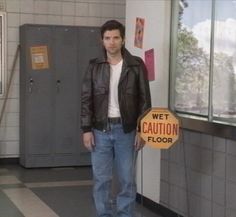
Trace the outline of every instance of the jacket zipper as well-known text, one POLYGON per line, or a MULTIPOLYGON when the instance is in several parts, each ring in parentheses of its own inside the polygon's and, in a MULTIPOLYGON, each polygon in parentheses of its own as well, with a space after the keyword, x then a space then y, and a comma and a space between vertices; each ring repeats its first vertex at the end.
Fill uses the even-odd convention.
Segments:
MULTIPOLYGON (((121 101, 120 103, 121 99, 121 96, 119 101, 119 99, 118 98, 120 112, 121 118, 120 116, 121 119, 121 123, 123 127, 123 111, 121 111, 121 106, 120 105, 121 101)), ((126 101, 124 97, 123 98, 124 103, 123 101, 124 105, 125 103, 125 109, 126 107, 126 101)), ((125 73, 127 73, 129 69, 127 67, 125 70, 125 73)), ((118 95, 122 94, 120 93, 118 89, 118 95)), ((119 88, 120 82, 119 80, 118 88, 119 88)))
POLYGON ((110 69, 111 71, 110 66, 107 62, 109 68, 108 73, 108 90, 107 99, 108 97, 107 102, 107 109, 106 114, 107 112, 106 116, 107 120, 106 121, 106 129, 103 130, 103 132, 109 131, 110 129, 110 127, 108 117, 109 104, 109 100, 110 86, 110 69))

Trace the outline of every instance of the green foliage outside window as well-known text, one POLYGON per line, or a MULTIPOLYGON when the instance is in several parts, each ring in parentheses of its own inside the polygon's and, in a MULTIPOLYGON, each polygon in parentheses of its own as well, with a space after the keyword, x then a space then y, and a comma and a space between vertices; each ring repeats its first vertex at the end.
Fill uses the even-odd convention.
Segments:
MULTIPOLYGON (((225 35, 222 36, 219 27, 226 29, 228 28, 229 19, 235 19, 236 23, 236 17, 231 18, 231 14, 224 13, 218 8, 221 4, 227 8, 233 1, 229 0, 226 2, 222 1, 212 2, 216 0, 206 1, 202 1, 180 0, 178 7, 178 21, 177 42, 175 45, 176 52, 174 73, 174 109, 179 112, 199 115, 207 117, 212 116, 218 118, 231 118, 231 122, 236 116, 236 73, 234 64, 234 58, 236 58, 236 47, 234 52, 227 52, 224 48, 224 44, 228 43, 225 35), (196 31, 197 25, 202 27, 206 32, 196 31), (204 6, 196 7, 201 4, 205 3, 206 10, 201 11, 204 6), (212 10, 216 13, 216 17, 212 17, 212 10), (211 19, 214 19, 215 26, 212 25, 211 19), (210 82, 211 74, 212 72, 212 82, 210 82), (187 11, 189 6, 192 11, 187 11), (220 18, 227 15, 226 19, 220 18), (211 105, 213 110, 208 110, 211 105), (195 14, 195 17, 191 18, 192 14, 195 14), (222 46, 222 50, 218 49, 222 46)), ((236 45, 236 36, 235 43, 236 45)))

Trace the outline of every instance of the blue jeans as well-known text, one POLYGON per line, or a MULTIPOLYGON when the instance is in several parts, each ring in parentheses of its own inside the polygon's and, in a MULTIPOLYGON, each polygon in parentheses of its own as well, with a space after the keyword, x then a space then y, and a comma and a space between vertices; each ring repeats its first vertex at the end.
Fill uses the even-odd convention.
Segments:
POLYGON ((119 187, 120 191, 116 198, 116 217, 134 217, 134 210, 136 194, 135 169, 136 156, 136 152, 134 146, 135 136, 136 132, 134 131, 125 134, 121 124, 111 124, 109 131, 103 132, 98 130, 94 130, 94 136, 96 145, 92 154, 92 162, 94 181, 94 188, 93 193, 98 217, 113 217, 113 212, 111 204, 111 186, 113 171, 113 162, 115 167, 119 182, 119 187))

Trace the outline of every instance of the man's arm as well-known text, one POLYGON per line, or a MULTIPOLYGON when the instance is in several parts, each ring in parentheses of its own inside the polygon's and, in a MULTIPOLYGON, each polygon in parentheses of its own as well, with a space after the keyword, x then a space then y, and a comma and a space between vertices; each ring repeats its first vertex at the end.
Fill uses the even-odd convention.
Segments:
POLYGON ((92 91, 92 73, 93 65, 90 61, 90 63, 84 75, 82 84, 81 99, 81 127, 84 133, 85 132, 90 132, 92 128, 92 120, 93 110, 92 91))
POLYGON ((147 69, 142 59, 141 60, 140 65, 139 82, 139 103, 140 115, 142 115, 147 109, 151 108, 151 99, 149 83, 147 76, 148 74, 147 69))
POLYGON ((95 146, 94 136, 92 132, 87 132, 83 133, 83 143, 86 148, 90 151, 94 151, 93 150, 95 146))
POLYGON ((82 86, 81 101, 81 126, 83 133, 83 143, 86 148, 90 151, 92 151, 95 145, 94 141, 94 137, 92 131, 92 120, 93 110, 92 91, 92 75, 93 63, 92 65, 91 61, 84 75, 82 86))
MULTIPOLYGON (((147 69, 142 59, 140 57, 139 79, 139 115, 141 116, 147 109, 151 108, 151 98, 150 91, 149 82, 147 78, 147 69)), ((137 131, 135 141, 135 149, 138 150, 142 149, 143 148, 145 144, 144 140, 140 137, 140 132, 139 134, 140 128, 140 120, 138 120, 137 127, 137 131)))

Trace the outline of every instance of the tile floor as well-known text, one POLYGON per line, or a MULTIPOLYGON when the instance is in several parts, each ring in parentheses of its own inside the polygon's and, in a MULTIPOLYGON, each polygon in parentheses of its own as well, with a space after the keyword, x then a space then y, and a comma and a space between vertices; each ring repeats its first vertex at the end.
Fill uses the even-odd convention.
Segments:
MULTIPOLYGON (((17 165, 0 165, 0 217, 95 217, 95 210, 92 197, 92 176, 90 167, 77 167, 55 168, 26 169, 17 165)), ((136 209, 136 217, 160 217, 160 216, 151 212, 138 203, 136 209)))

